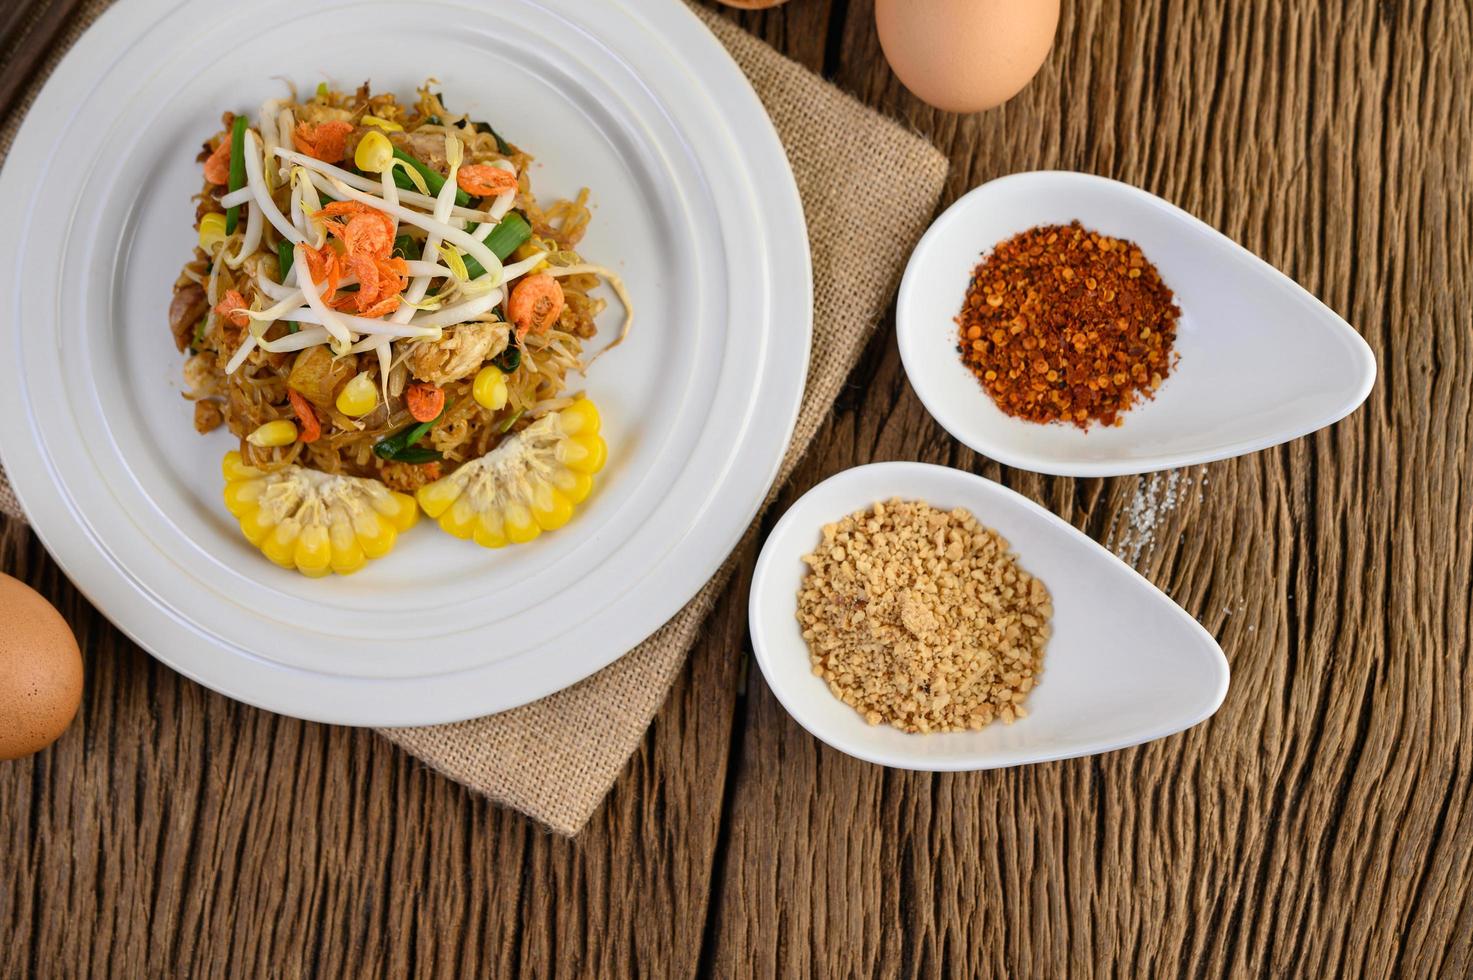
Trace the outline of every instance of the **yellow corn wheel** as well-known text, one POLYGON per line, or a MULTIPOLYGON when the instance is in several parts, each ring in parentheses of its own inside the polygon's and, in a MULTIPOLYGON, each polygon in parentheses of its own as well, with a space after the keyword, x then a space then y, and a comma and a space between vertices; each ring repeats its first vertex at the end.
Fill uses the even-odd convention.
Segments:
POLYGON ((314 578, 332 573, 351 574, 371 559, 384 556, 394 547, 398 533, 412 527, 419 515, 414 498, 390 490, 377 480, 330 474, 294 465, 269 473, 245 464, 239 452, 231 451, 222 460, 225 506, 239 521, 243 535, 274 563, 314 578))
POLYGON ((594 402, 581 398, 562 411, 547 414, 478 459, 470 461, 447 476, 420 488, 417 495, 421 508, 447 532, 491 548, 530 541, 567 523, 592 490, 593 474, 603 467, 608 452, 599 432, 600 419, 594 402))

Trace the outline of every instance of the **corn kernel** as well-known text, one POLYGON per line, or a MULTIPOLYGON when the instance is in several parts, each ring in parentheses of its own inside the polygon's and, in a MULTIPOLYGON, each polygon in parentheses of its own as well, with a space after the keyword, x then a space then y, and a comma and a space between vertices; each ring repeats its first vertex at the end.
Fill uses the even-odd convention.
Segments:
POLYGON ((569 501, 576 505, 587 498, 592 489, 593 481, 591 475, 571 470, 562 470, 555 475, 553 479, 554 485, 569 501))
POLYGON ((464 539, 469 538, 473 535, 477 518, 477 512, 471 501, 465 497, 460 497, 442 516, 439 523, 443 529, 457 537, 464 539))
POLYGON ((478 515, 473 537, 477 544, 489 548, 497 548, 504 547, 509 543, 499 514, 495 510, 478 515))
POLYGON ((530 512, 542 530, 553 531, 563 526, 573 517, 573 504, 567 497, 551 487, 542 487, 535 498, 530 512))
POLYGON ((251 544, 259 548, 270 533, 274 525, 268 521, 258 507, 246 511, 239 516, 240 526, 243 534, 251 544))
POLYGON ((294 551, 294 562, 297 568, 305 574, 325 574, 330 571, 332 551, 327 528, 319 525, 303 528, 297 539, 294 551))
POLYGON ((199 230, 199 246, 207 253, 212 252, 214 246, 225 241, 226 237, 226 215, 219 213, 210 213, 205 215, 200 219, 199 230))
POLYGON ((564 432, 571 436, 589 436, 597 434, 600 429, 600 415, 591 401, 585 398, 581 398, 560 412, 560 421, 564 432))
POLYGON ((360 372, 351 379, 338 395, 336 399, 336 407, 342 414, 355 418, 364 416, 372 412, 378 405, 378 393, 372 379, 367 372, 360 372))
POLYGON ((512 543, 523 543, 533 540, 541 534, 542 529, 535 520, 530 510, 522 504, 517 503, 511 505, 506 509, 504 522, 505 534, 512 543))
POLYGON ((461 486, 447 479, 443 479, 419 488, 416 493, 419 505, 430 518, 438 518, 454 503, 461 493, 461 486))
POLYGON ((377 558, 391 550, 398 534, 392 524, 373 511, 364 511, 354 516, 353 524, 357 540, 366 555, 371 558, 377 558))
POLYGON ((358 169, 365 173, 377 174, 389 167, 393 158, 393 146, 383 132, 369 131, 360 139, 354 154, 354 161, 358 169))
POLYGON ((266 557, 278 565, 289 569, 295 567, 295 552, 296 542, 301 530, 299 522, 293 520, 287 520, 276 526, 263 542, 261 548, 266 557))
POLYGON ((399 532, 407 531, 417 523, 419 515, 419 509, 414 497, 400 492, 392 492, 392 500, 397 504, 397 512, 387 516, 399 532))
POLYGON ((248 509, 258 507, 258 501, 266 486, 265 481, 259 478, 235 481, 225 484, 224 499, 227 510, 238 519, 248 509))
POLYGON ((368 558, 355 539, 350 544, 339 548, 335 543, 332 548, 331 569, 338 574, 343 575, 351 574, 364 566, 368 558))
POLYGON ((244 464, 243 459, 239 451, 231 450, 222 458, 222 476, 227 482, 231 481, 256 477, 263 475, 262 471, 244 464))
POLYGON ((296 441, 298 434, 297 426, 291 421, 286 419, 278 419, 263 424, 247 436, 247 441, 253 445, 265 448, 289 445, 296 441))
POLYGON ((497 367, 488 365, 480 370, 476 376, 473 386, 473 395, 477 403, 488 410, 495 411, 504 407, 508 398, 508 393, 504 375, 497 367))
POLYGON ((606 458, 606 447, 604 441, 596 435, 575 437, 563 445, 564 463, 568 468, 589 474, 597 472, 602 468, 606 458))

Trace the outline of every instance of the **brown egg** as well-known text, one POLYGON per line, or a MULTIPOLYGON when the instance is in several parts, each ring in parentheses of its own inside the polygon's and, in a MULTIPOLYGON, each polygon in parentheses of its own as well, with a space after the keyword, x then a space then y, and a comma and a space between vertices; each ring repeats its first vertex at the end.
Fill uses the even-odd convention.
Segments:
POLYGON ((1059 0, 875 0, 876 23, 881 45, 892 69, 906 87, 924 101, 942 110, 971 113, 999 106, 1022 90, 1037 72, 1051 48, 1059 14, 1059 0))
POLYGON ((742 9, 762 9, 776 6, 788 0, 720 0, 723 4, 742 9))
POLYGON ((67 728, 79 708, 83 682, 83 666, 77 642, 65 620, 42 596, 12 577, 0 573, 0 699, 0 760, 18 759, 36 752, 55 741, 67 728))

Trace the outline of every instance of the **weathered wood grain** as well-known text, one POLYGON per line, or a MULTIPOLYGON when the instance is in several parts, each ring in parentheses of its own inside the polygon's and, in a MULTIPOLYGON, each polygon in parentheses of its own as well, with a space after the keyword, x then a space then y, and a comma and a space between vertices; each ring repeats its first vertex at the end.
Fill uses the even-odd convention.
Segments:
MULTIPOLYGON (((1473 510, 1473 184, 1473 14, 1464 0, 1144 3, 1066 0, 1057 47, 1034 86, 1002 110, 966 119, 932 111, 910 98, 883 64, 866 0, 797 0, 768 12, 731 15, 794 58, 926 134, 953 157, 949 197, 1007 171, 1063 166, 1115 176, 1167 196, 1286 270, 1358 327, 1376 350, 1382 374, 1367 406, 1343 424, 1289 446, 1164 477, 1069 481, 1009 471, 956 445, 926 416, 906 382, 886 323, 784 500, 835 471, 871 459, 933 459, 1002 479, 1117 549, 1218 635, 1235 672, 1226 705, 1209 724, 1156 744, 1108 756, 995 773, 928 776, 870 768, 820 746, 788 719, 756 673, 744 680, 745 588, 733 588, 610 801, 576 842, 562 841, 463 792, 369 734, 290 721, 227 702, 154 663, 94 613, 21 526, 0 528, 0 567, 38 586, 76 627, 90 674, 81 716, 57 747, 0 773, 0 976, 264 975, 733 976, 1139 975, 1462 976, 1473 974, 1473 671, 1470 655, 1473 510)), ((51 0, 0 14, 0 113, 42 56, 74 0, 51 0)))
MULTIPOLYGON (((881 771, 815 745, 757 683, 749 700, 720 872, 715 972, 790 975, 1468 975, 1473 856, 1473 677, 1470 673, 1469 434, 1473 344, 1469 105, 1461 92, 1473 55, 1466 4, 1066 4, 1059 45, 1033 88, 1002 111, 962 121, 917 105, 877 63, 868 3, 845 9, 838 82, 933 137, 954 158, 953 194, 1011 170, 1068 166, 1135 182, 1182 204, 1299 279, 1360 328, 1377 351, 1383 376, 1366 409, 1336 428, 1275 451, 1191 470, 1178 479, 1179 504, 1136 556, 1139 566, 1222 639, 1235 675, 1224 710, 1199 729, 1138 750, 1009 772, 934 776, 881 771)), ((890 334, 880 335, 864 368, 866 384, 836 415, 834 431, 794 480, 789 498, 832 471, 870 459, 923 458, 998 476, 1108 541, 1144 480, 1062 481, 1006 472, 945 440, 905 386, 890 334)))

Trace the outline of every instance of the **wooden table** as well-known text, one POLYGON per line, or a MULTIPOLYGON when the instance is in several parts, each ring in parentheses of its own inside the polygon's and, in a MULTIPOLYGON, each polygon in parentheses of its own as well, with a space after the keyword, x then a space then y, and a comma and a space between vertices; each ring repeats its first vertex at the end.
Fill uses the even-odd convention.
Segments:
MULTIPOLYGON (((959 447, 930 420, 905 382, 888 323, 878 333, 782 505, 831 472, 876 458, 935 460, 1004 480, 1123 553, 1218 636, 1234 669, 1231 692, 1213 720, 1179 737, 1102 757, 981 774, 910 774, 863 765, 820 746, 787 717, 746 661, 744 586, 734 586, 608 803, 578 840, 561 840, 441 779, 369 732, 300 723, 234 704, 174 675, 127 641, 73 590, 23 526, 3 529, 0 566, 36 586, 65 612, 86 651, 89 680, 80 719, 54 749, 0 770, 0 976, 324 975, 681 976, 1009 975, 1469 976, 1473 971, 1473 671, 1469 651, 1473 516, 1473 190, 1473 12, 1466 0, 1200 0, 1166 3, 1067 0, 1056 49, 1029 92, 1003 110, 965 119, 928 110, 899 87, 879 54, 868 0, 797 0, 739 20, 793 57, 927 135, 954 160, 947 198, 1007 171, 1058 167, 1105 173, 1163 194, 1281 267, 1353 323, 1375 348, 1382 374, 1365 407, 1336 427, 1281 448, 1164 477, 1066 480, 1008 471, 959 447)), ((1 17, 0 97, 7 99, 48 49, 72 0, 50 0, 1 17)))

